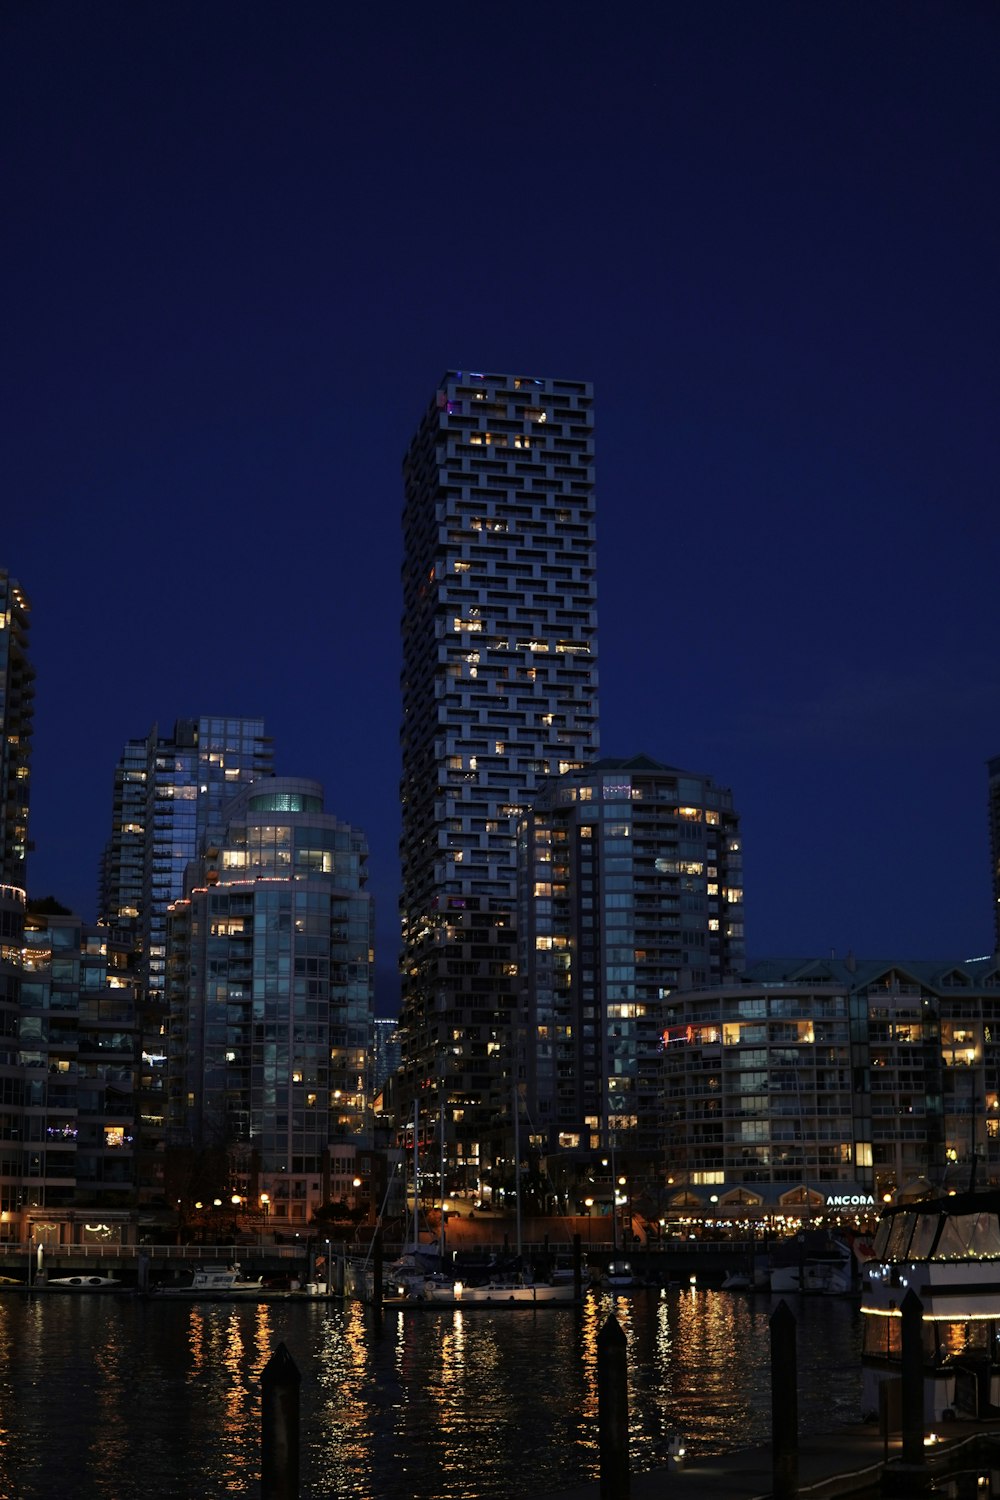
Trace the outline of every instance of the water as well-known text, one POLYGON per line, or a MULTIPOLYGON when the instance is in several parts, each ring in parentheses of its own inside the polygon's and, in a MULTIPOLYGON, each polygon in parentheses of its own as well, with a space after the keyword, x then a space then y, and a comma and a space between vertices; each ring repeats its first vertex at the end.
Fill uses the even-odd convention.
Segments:
MULTIPOLYGON (((302 1496, 380 1500, 497 1500, 555 1490, 598 1477, 596 1355, 598 1333, 613 1310, 628 1337, 632 1463, 635 1473, 664 1463, 668 1435, 682 1432, 690 1455, 715 1453, 769 1440, 769 1298, 686 1290, 589 1296, 580 1314, 563 1310, 388 1312, 378 1333, 370 1310, 353 1303, 180 1303, 100 1295, 0 1296, 0 1500, 40 1500, 67 1494, 95 1500, 158 1500, 259 1494, 260 1376, 278 1342, 284 1342, 301 1372, 302 1496)), ((789 1299, 798 1317, 800 1431, 824 1430, 860 1415, 860 1313, 848 1299, 789 1299)))

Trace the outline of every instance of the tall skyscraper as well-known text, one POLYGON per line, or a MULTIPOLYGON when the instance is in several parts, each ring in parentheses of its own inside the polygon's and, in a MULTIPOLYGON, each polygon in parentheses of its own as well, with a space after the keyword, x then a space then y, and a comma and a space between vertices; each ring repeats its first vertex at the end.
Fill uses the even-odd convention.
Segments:
POLYGON ((1000 954, 1000 756, 989 759, 988 765, 989 791, 989 827, 994 928, 994 951, 1000 954))
POLYGON ((598 750, 597 645, 592 390, 587 382, 452 371, 445 374, 404 460, 403 665, 401 900, 403 952, 401 1107, 423 1100, 444 1124, 448 1154, 454 1165, 475 1172, 484 1138, 509 1116, 510 1029, 516 998, 516 819, 548 775, 568 772, 592 759, 598 750))
POLYGON ((17 1215, 22 1201, 22 1118, 24 1079, 17 1051, 25 906, 30 742, 32 723, 34 673, 28 657, 29 603, 19 584, 0 567, 0 1033, 6 1041, 0 1052, 0 1240, 19 1235, 17 1215))
POLYGON ((204 716, 176 721, 171 735, 162 735, 155 724, 145 738, 127 741, 115 772, 111 834, 102 859, 98 907, 98 920, 117 927, 126 922, 134 923, 142 983, 141 1066, 139 1086, 140 1131, 137 1151, 140 1200, 153 1201, 163 1198, 162 1172, 166 1109, 166 935, 168 906, 183 895, 186 865, 200 855, 210 834, 221 827, 223 807, 243 786, 273 774, 273 749, 260 718, 204 716))
POLYGON ((334 1163, 338 1147, 370 1145, 372 1024, 374 1011, 373 906, 367 887, 367 841, 361 832, 323 811, 323 788, 314 781, 283 777, 246 787, 227 807, 225 832, 189 870, 187 894, 170 913, 170 1138, 176 1145, 226 1153, 229 1180, 219 1185, 258 1200, 266 1192, 274 1218, 302 1226, 325 1200, 344 1195, 334 1163))
POLYGON ((540 1149, 579 1155, 616 1147, 649 1160, 663 1153, 663 1036, 668 998, 678 990, 734 982, 744 969, 742 854, 738 817, 731 792, 707 776, 679 770, 642 755, 627 759, 605 758, 549 782, 522 818, 519 938, 528 1113, 540 1149))
POLYGON ((22 588, 4 569, 0 568, 0 882, 25 890, 28 840, 29 772, 34 692, 34 671, 28 656, 30 604, 22 588))

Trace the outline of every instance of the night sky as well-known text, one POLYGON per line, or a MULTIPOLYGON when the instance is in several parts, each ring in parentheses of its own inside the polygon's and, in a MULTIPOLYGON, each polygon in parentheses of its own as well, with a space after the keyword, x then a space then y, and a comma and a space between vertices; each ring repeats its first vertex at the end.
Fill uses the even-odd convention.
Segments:
POLYGON ((593 380, 596 398, 602 751, 646 754, 730 784, 743 817, 749 956, 784 953, 964 958, 992 948, 985 759, 1000 752, 1000 671, 996 643, 1000 349, 1000 8, 993 3, 770 0, 504 5, 9 0, 0 17, 4 300, 0 560, 30 593, 37 679, 30 886, 94 917, 99 854, 109 832, 113 768, 125 740, 203 713, 264 714, 281 771, 322 779, 329 809, 368 831, 378 914, 381 1013, 396 1003, 401 455, 442 373, 456 367, 593 380))

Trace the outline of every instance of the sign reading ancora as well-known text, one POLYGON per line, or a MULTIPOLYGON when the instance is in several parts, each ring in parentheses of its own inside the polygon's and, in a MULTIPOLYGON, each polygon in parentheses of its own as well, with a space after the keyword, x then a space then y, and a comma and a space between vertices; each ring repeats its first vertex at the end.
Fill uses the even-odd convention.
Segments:
POLYGON ((827 1194, 825 1201, 827 1207, 874 1207, 875 1201, 873 1195, 861 1193, 853 1194, 827 1194))

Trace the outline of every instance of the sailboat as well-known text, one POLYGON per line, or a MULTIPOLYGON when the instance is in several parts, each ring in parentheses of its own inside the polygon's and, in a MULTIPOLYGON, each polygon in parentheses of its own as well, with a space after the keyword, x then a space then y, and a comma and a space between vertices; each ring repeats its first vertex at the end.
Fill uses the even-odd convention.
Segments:
MULTIPOLYGON (((512 1270, 489 1265, 472 1281, 441 1276, 426 1278, 421 1292, 414 1299, 429 1307, 476 1307, 505 1308, 529 1306, 534 1307, 569 1307, 575 1304, 575 1282, 536 1282, 530 1270, 524 1268, 522 1236, 519 1114, 519 1104, 515 1083, 514 1100, 515 1190, 516 1208, 516 1254, 512 1270)), ((442 1205, 443 1201, 443 1175, 442 1171, 442 1205)))
POLYGON ((444 1276, 442 1266, 442 1246, 440 1240, 420 1241, 420 1203, 419 1106, 415 1105, 413 1122, 412 1177, 413 1208, 409 1218, 407 1235, 398 1258, 384 1270, 385 1283, 400 1297, 412 1299, 422 1298, 426 1284, 442 1281, 450 1284, 450 1278, 444 1276))

